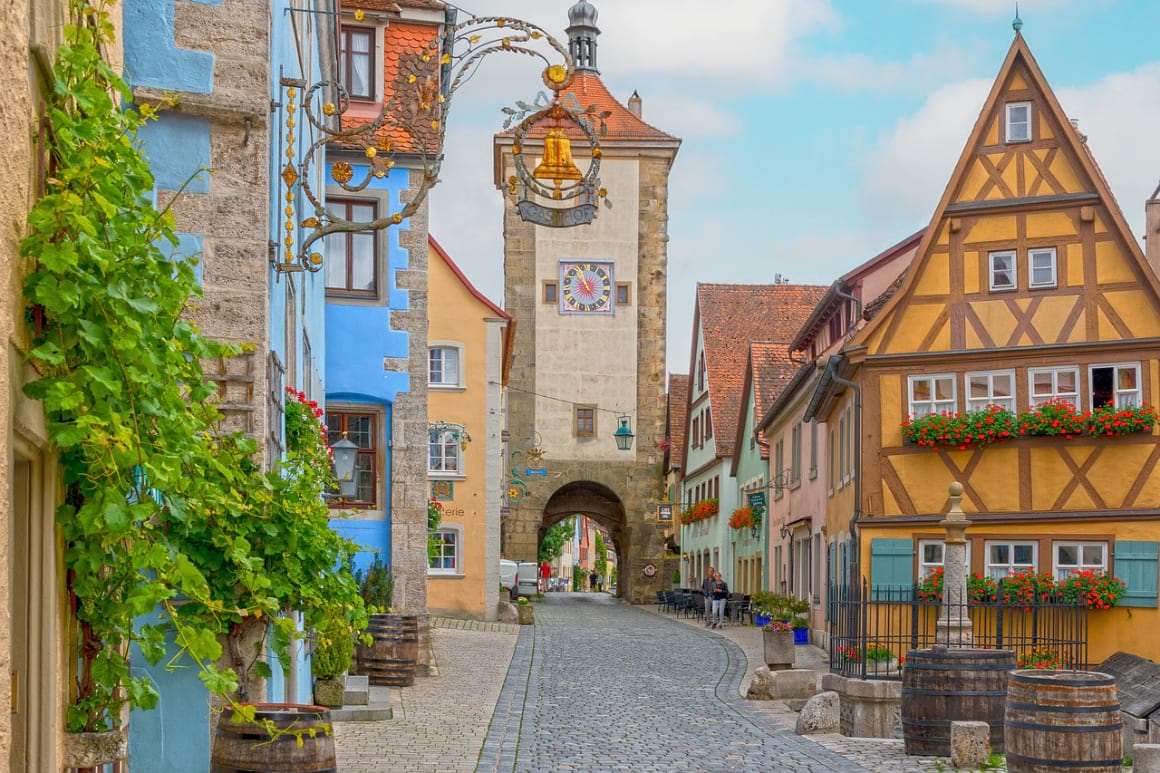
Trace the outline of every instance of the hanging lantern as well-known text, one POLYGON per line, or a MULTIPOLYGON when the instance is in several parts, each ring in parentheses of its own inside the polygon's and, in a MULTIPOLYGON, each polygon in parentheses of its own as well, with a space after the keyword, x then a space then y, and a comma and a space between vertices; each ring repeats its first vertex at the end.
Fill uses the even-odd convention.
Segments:
POLYGON ((629 424, 629 417, 619 417, 619 426, 614 433, 614 439, 619 450, 626 451, 631 449, 635 436, 628 424, 629 424))
POLYGON ((344 435, 341 439, 332 445, 335 474, 339 484, 339 490, 342 497, 346 499, 353 498, 357 493, 357 482, 355 476, 355 465, 359 447, 344 435))

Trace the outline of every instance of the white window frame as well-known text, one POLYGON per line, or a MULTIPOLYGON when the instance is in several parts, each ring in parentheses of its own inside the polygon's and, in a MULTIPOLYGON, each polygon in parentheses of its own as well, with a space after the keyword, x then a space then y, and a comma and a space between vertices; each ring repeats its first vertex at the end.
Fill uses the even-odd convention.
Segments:
POLYGON ((452 431, 448 430, 440 433, 429 431, 428 436, 428 476, 437 479, 460 479, 465 478, 463 452, 460 440, 456 440, 452 431), (443 467, 435 470, 432 465, 432 453, 433 447, 437 442, 441 448, 440 455, 443 467), (453 456, 454 462, 453 469, 449 462, 453 456), (436 435, 442 436, 437 440, 432 437, 436 435), (446 453, 450 450, 451 454, 446 453))
POLYGON ((1066 399, 1071 402, 1076 409, 1080 410, 1080 376, 1078 366, 1059 366, 1055 367, 1028 368, 1028 393, 1031 405, 1036 406, 1058 398, 1066 399), (1035 391, 1035 376, 1051 374, 1051 394, 1037 395, 1035 391), (1075 392, 1060 392, 1058 375, 1065 372, 1069 372, 1074 376, 1075 392))
MULTIPOLYGON (((460 524, 442 523, 431 533, 436 534, 443 532, 454 534, 454 546, 452 555, 454 563, 452 568, 438 567, 433 567, 429 564, 431 560, 428 556, 428 576, 460 576, 464 575, 463 562, 463 538, 464 528, 460 524)), ((439 546, 441 560, 444 556, 445 542, 439 546)))
POLYGON ((464 385, 464 348, 462 343, 449 341, 434 341, 429 343, 428 350, 428 388, 439 390, 454 389, 462 389, 464 385), (456 356, 456 377, 452 380, 445 380, 436 382, 431 380, 431 356, 436 351, 454 351, 456 356))
POLYGON ((958 406, 957 397, 957 379, 953 373, 941 373, 937 374, 908 376, 908 406, 909 416, 913 418, 939 413, 945 410, 951 412, 956 411, 958 406), (916 409, 916 402, 914 398, 914 383, 924 380, 929 382, 931 398, 930 400, 917 401, 917 404, 930 405, 929 410, 924 410, 921 414, 916 409), (936 379, 949 379, 952 387, 950 400, 937 400, 936 395, 935 383, 936 379))
POLYGON ((1018 255, 1016 250, 999 250, 988 252, 988 259, 989 289, 993 292, 1003 292, 1016 290, 1018 286, 1018 255), (1009 257, 1012 263, 1009 270, 1010 284, 996 284, 996 258, 1009 257))
POLYGON ((828 495, 832 496, 837 485, 836 454, 837 447, 836 442, 836 432, 834 427, 829 425, 828 459, 829 463, 827 473, 828 491, 828 495))
POLYGON ((846 410, 842 410, 839 414, 838 439, 839 444, 838 451, 838 472, 837 485, 838 489, 844 488, 847 482, 846 456, 847 436, 846 410))
MULTIPOLYGON (((937 568, 945 565, 946 550, 945 541, 941 539, 919 539, 917 549, 917 576, 919 581, 926 579, 937 568), (924 552, 925 546, 937 546, 941 548, 941 556, 937 562, 926 562, 924 552)), ((966 544, 966 564, 968 577, 971 563, 971 543, 969 539, 966 544)))
POLYGON ((1048 288, 1055 288, 1058 282, 1057 277, 1057 253, 1054 247, 1048 248, 1028 248, 1028 287, 1033 289, 1048 288), (1035 280, 1036 258, 1045 256, 1049 259, 1050 279, 1039 283, 1035 280))
POLYGON ((984 562, 985 566, 985 575, 994 579, 1001 579, 1009 576, 1015 570, 1030 568, 1034 571, 1038 571, 1038 541, 1031 541, 986 540, 984 544, 985 550, 984 562), (1005 546, 1009 548, 1010 553, 1008 562, 1004 564, 991 562, 992 555, 991 551, 992 547, 1000 547, 1005 546), (1032 556, 1030 564, 1016 562, 1014 558, 1015 548, 1030 546, 1032 550, 1032 556))
POLYGON ((997 405, 1005 408, 1013 413, 1016 411, 1016 390, 1015 371, 1011 368, 1002 370, 969 372, 965 374, 965 391, 966 409, 969 411, 985 409, 988 405, 997 405), (1011 395, 1005 398, 995 398, 994 381, 996 376, 1006 376, 1009 380, 1011 395), (985 377, 987 381, 987 390, 988 394, 986 398, 971 398, 971 379, 985 377))
POLYGON ((1108 569, 1108 543, 1104 541, 1053 541, 1052 546, 1052 566, 1053 576, 1058 580, 1067 579, 1073 570, 1081 571, 1087 569, 1106 573, 1108 569), (1069 565, 1061 567, 1059 560, 1059 550, 1065 547, 1078 547, 1079 564, 1075 565, 1069 565), (1101 562, 1097 564, 1088 563, 1084 561, 1084 549, 1089 547, 1098 547, 1101 551, 1101 562))
POLYGON ((1016 143, 1031 142, 1033 135, 1033 106, 1031 101, 1010 102, 1005 105, 1005 143, 1016 143), (1026 108, 1026 121, 1012 121, 1012 113, 1014 108, 1026 108), (1012 125, 1022 125, 1026 124, 1026 136, 1012 136, 1012 125))
POLYGON ((1102 363, 1089 366, 1088 392, 1091 409, 1094 411, 1103 406, 1096 405, 1093 392, 1094 378, 1094 370, 1101 368, 1113 368, 1113 402, 1116 409, 1141 406, 1142 402, 1142 370, 1139 362, 1102 363), (1118 388, 1118 373, 1122 370, 1133 369, 1136 374, 1136 388, 1132 390, 1122 390, 1118 388))

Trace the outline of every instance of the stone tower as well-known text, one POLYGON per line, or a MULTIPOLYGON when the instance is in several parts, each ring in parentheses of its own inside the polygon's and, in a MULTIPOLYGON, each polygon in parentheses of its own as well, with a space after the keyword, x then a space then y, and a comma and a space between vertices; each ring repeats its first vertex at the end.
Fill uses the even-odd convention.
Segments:
MULTIPOLYGON (((571 514, 584 513, 607 528, 620 559, 619 593, 635 603, 653 599, 662 579, 664 522, 656 521, 656 502, 663 499, 660 441, 665 432, 668 179, 680 140, 650 125, 611 95, 597 71, 597 11, 589 1, 580 0, 569 11, 569 48, 578 72, 568 89, 581 106, 595 105, 611 113, 602 141, 601 177, 613 206, 588 225, 556 229, 523 222, 510 198, 506 201, 504 221, 506 310, 515 318, 514 353, 507 398, 510 445, 509 472, 526 483, 527 492, 511 498, 503 523, 503 556, 535 562, 543 530, 571 514), (637 436, 631 451, 619 451, 612 436, 623 416, 637 436), (528 474, 527 449, 542 449, 544 475, 528 474)), ((499 188, 512 172, 512 135, 505 132, 494 139, 496 182, 499 188)), ((522 149, 530 170, 543 148, 528 136, 522 149)), ((572 143, 578 167, 586 168, 585 143, 572 143)))

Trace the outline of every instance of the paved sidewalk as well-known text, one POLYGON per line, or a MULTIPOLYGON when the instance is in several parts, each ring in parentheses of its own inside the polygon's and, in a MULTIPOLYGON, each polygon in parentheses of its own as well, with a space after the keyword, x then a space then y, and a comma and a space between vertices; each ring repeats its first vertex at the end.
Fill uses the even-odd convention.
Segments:
POLYGON ((393 719, 373 722, 338 722, 334 724, 340 773, 441 772, 471 773, 474 769, 516 644, 518 625, 442 619, 432 619, 432 642, 439 675, 419 678, 413 687, 391 688, 394 715, 393 719))

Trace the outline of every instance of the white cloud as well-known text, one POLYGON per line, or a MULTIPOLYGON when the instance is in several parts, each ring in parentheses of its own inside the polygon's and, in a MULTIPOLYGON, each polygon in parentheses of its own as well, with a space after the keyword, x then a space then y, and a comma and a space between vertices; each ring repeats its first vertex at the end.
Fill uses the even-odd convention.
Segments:
POLYGON ((932 52, 915 54, 905 61, 883 61, 861 54, 821 57, 804 62, 800 68, 804 77, 851 92, 898 93, 911 93, 956 79, 973 70, 979 59, 981 46, 977 45, 964 49, 958 42, 944 41, 935 45, 932 52))
MULTIPOLYGON (((973 12, 980 15, 991 17, 1009 14, 1013 19, 1015 15, 1015 8, 1012 0, 916 0, 921 4, 935 5, 973 12)), ((1036 11, 1056 8, 1067 4, 1068 0, 1019 0, 1019 10, 1021 16, 1030 11, 1036 11)))
MULTIPOLYGON (((971 80, 945 86, 932 93, 917 112, 898 121, 865 160, 861 195, 869 215, 886 220, 929 219, 946 185, 991 86, 991 81, 971 80)), ((1143 201, 1153 189, 1160 171, 1160 148, 1155 141, 1155 127, 1160 124, 1160 63, 1152 63, 1129 73, 1112 74, 1089 86, 1061 88, 1056 93, 1068 115, 1079 119, 1097 159, 1135 234, 1143 233, 1143 201)))

